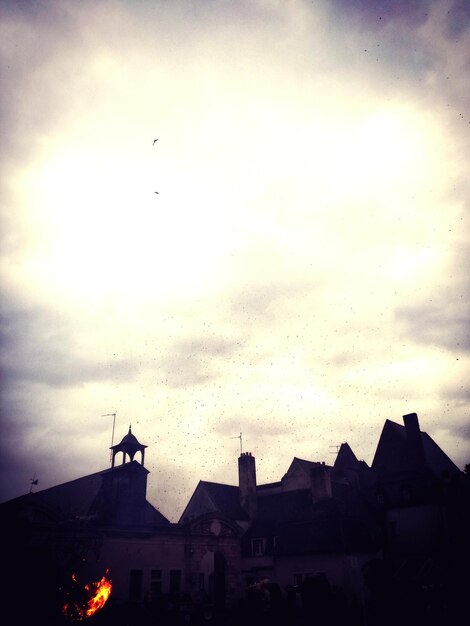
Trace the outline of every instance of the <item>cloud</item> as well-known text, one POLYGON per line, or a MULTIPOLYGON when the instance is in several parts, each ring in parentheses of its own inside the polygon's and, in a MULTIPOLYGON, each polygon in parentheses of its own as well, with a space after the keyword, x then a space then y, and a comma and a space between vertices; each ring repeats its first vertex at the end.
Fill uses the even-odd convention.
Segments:
POLYGON ((447 12, 446 21, 447 34, 449 38, 459 37, 461 35, 470 28, 470 5, 467 0, 454 0, 447 12))
MULTIPOLYGON (((448 431, 455 437, 462 441, 466 442, 470 442, 470 423, 466 423, 462 424, 449 425, 448 431)), ((470 461, 470 448, 469 450, 469 463, 470 461)))
POLYGON ((457 408, 464 411, 470 404, 470 384, 465 381, 458 385, 457 386, 453 380, 453 384, 445 385, 442 391, 442 397, 446 404, 451 404, 457 408))
POLYGON ((443 7, 441 26, 442 30, 449 39, 458 37, 470 27, 470 6, 467 0, 375 0, 371 2, 367 0, 332 0, 331 3, 335 16, 340 19, 353 20, 356 25, 375 31, 380 31, 392 24, 398 24, 401 28, 405 26, 411 30, 422 29, 435 11, 443 7))
POLYGON ((276 422, 268 417, 267 418, 262 415, 250 417, 245 415, 240 417, 233 416, 225 418, 214 423, 213 428, 214 432, 223 436, 230 437, 230 436, 237 437, 236 433, 240 432, 240 428, 245 431, 245 438, 249 432, 249 437, 252 442, 256 441, 259 443, 263 437, 272 438, 289 435, 292 431, 292 426, 289 424, 276 422))
POLYGON ((83 29, 83 16, 80 11, 72 10, 69 4, 46 0, 27 0, 23 2, 2 1, 2 20, 0 25, 2 37, 2 113, 1 117, 4 148, 2 152, 4 162, 9 168, 13 162, 23 165, 31 159, 35 151, 43 145, 49 133, 64 119, 64 105, 68 94, 64 82, 70 83, 70 77, 82 77, 81 61, 76 49, 77 38, 81 40, 86 55, 87 44, 83 29), (52 106, 55 112, 54 116, 49 115, 52 106), (55 73, 51 64, 55 63, 55 73), (28 98, 23 97, 27 91, 28 98))
MULTIPOLYGON (((271 324, 283 317, 291 307, 291 303, 312 293, 316 284, 313 280, 305 281, 298 277, 294 277, 291 281, 281 278, 277 281, 271 279, 263 281, 255 278, 250 280, 240 289, 231 293, 229 307, 234 320, 239 319, 244 328, 248 329, 261 325, 271 324)), ((258 256, 257 261, 252 265, 258 268, 259 274, 264 274, 261 269, 264 262, 269 263, 268 259, 262 259, 258 256)), ((272 254, 270 263, 276 262, 272 254)), ((272 272, 266 272, 267 277, 272 272)))
POLYGON ((160 359, 158 370, 163 372, 163 383, 172 388, 180 388, 206 384, 217 379, 222 368, 223 361, 228 359, 242 347, 242 342, 231 340, 221 336, 197 336, 168 345, 166 355, 160 359))
POLYGON ((467 269, 470 265, 470 246, 466 243, 459 243, 449 261, 449 265, 442 280, 449 280, 446 284, 439 283, 436 287, 428 292, 426 301, 418 300, 414 305, 398 307, 395 312, 398 323, 402 325, 406 336, 413 341, 429 345, 444 347, 456 353, 464 354, 470 352, 470 278, 467 269))
POLYGON ((397 310, 397 320, 404 325, 408 339, 428 345, 441 346, 456 352, 470 352, 470 335, 468 313, 468 303, 462 304, 443 299, 439 304, 428 303, 417 306, 401 308, 397 310))
POLYGON ((85 329, 76 329, 74 320, 60 312, 49 309, 32 307, 27 309, 17 309, 13 308, 2 314, 0 321, 0 344, 2 348, 2 380, 6 387, 20 383, 38 383, 52 387, 75 387, 85 382, 111 380, 118 376, 124 375, 128 378, 135 374, 137 367, 133 361, 117 358, 113 355, 91 352, 88 340, 84 338, 85 329))
POLYGON ((343 15, 349 18, 355 19, 356 22, 363 22, 367 28, 376 29, 380 29, 390 22, 398 22, 412 28, 416 28, 425 23, 428 18, 431 7, 438 0, 374 0, 374 3, 367 0, 333 0, 332 3, 337 16, 343 15))
MULTIPOLYGON (((459 390, 468 339, 464 326, 469 303, 465 247, 468 241, 468 27, 466 6, 459 1, 407 2, 241 0, 237 2, 71 2, 3 2, 2 122, 5 132, 2 235, 4 300, 2 341, 5 378, 2 406, 6 436, 1 444, 19 451, 6 456, 22 490, 30 483, 29 463, 41 469, 41 487, 103 467, 109 451, 110 417, 97 422, 96 417, 117 409, 119 438, 131 422, 137 438, 153 446, 147 460, 164 469, 166 497, 171 498, 172 471, 182 507, 188 476, 236 483, 237 434, 240 430, 266 476, 279 480, 294 455, 327 461, 331 446, 347 438, 358 455, 369 460, 384 419, 416 410, 429 422, 463 423, 464 404, 459 390)), ((448 437, 449 449, 461 454, 455 438, 448 437)), ((151 487, 157 506, 163 493, 151 487)))

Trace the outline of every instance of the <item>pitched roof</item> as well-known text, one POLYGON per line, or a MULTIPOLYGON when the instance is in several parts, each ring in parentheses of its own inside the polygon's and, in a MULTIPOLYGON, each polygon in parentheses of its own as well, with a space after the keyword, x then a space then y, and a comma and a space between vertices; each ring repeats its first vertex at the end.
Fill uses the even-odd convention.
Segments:
POLYGON ((214 505, 216 511, 231 519, 240 520, 244 520, 248 519, 246 513, 240 505, 239 498, 239 487, 225 484, 205 481, 200 481, 201 488, 205 489, 214 505))
POLYGON ((460 471, 459 469, 447 455, 426 432, 421 432, 422 439, 426 461, 430 469, 439 476, 441 476, 447 472, 452 474, 460 471))
POLYGON ((65 520, 77 517, 83 517, 87 515, 100 489, 102 482, 102 472, 98 472, 42 490, 20 496, 6 503, 11 506, 21 505, 23 504, 47 509, 59 519, 65 520))
POLYGON ((319 462, 309 461, 310 460, 301 459, 298 457, 294 457, 292 464, 296 463, 304 469, 307 470, 314 466, 319 465, 319 462))
POLYGON ((320 465, 320 463, 298 458, 299 457, 294 457, 286 473, 287 475, 293 470, 298 468, 305 472, 309 474, 311 468, 315 466, 320 465))
POLYGON ((357 469, 366 465, 363 461, 359 461, 352 450, 348 443, 342 443, 339 449, 334 465, 335 469, 357 469))
MULTIPOLYGON (((61 521, 66 521, 82 519, 91 521, 96 518, 95 512, 99 507, 98 500, 100 499, 103 477, 113 472, 119 472, 130 464, 126 464, 113 468, 98 472, 39 491, 21 496, 5 503, 11 509, 17 507, 25 507, 32 511, 42 511, 41 515, 46 519, 61 521)), ((170 525, 169 520, 160 513, 155 507, 145 500, 143 504, 143 510, 145 523, 156 525, 170 525)), ((137 466, 148 473, 139 463, 133 462, 137 466)))
POLYGON ((180 517, 179 522, 184 523, 205 514, 212 513, 217 513, 233 520, 238 521, 248 520, 248 516, 241 506, 239 500, 239 488, 237 486, 200 480, 189 501, 180 517))
MULTIPOLYGON (((406 427, 387 419, 384 424, 372 464, 373 469, 389 472, 406 471, 413 468, 412 459, 410 459, 410 450, 408 446, 406 427)), ((460 471, 459 469, 444 452, 427 433, 420 431, 425 460, 428 467, 436 477, 440 477, 445 473, 453 474, 460 471)))

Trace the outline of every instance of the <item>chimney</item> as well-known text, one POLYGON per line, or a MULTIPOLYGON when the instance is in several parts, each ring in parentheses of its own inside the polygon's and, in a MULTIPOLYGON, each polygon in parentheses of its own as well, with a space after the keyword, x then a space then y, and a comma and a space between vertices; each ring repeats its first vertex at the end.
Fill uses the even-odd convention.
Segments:
POLYGON ((408 446, 408 450, 410 457, 410 464, 413 469, 422 470, 427 467, 421 433, 419 425, 418 417, 416 413, 409 413, 411 414, 404 415, 403 418, 408 446))
POLYGON ((249 452, 241 453, 241 454, 238 460, 239 480, 239 491, 240 505, 248 515, 251 521, 257 517, 257 504, 256 481, 256 474, 255 459, 249 452))
POLYGON ((312 502, 316 503, 320 501, 333 498, 332 497, 331 468, 323 463, 311 468, 311 488, 312 502))

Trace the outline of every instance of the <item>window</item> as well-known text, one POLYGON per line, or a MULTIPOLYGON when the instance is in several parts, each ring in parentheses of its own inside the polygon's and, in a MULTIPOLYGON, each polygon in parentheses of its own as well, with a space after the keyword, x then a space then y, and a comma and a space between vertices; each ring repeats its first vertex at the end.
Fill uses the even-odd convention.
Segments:
POLYGON ((130 570, 129 585, 129 600, 132 602, 139 602, 142 598, 142 570, 130 570))
POLYGON ((265 554, 265 539, 261 538, 255 538, 253 539, 252 540, 252 556, 261 556, 265 554))
POLYGON ((150 590, 153 596, 159 596, 162 592, 162 570, 158 569, 151 570, 150 590))
POLYGON ((181 588, 181 570, 170 570, 170 578, 169 591, 171 595, 174 595, 179 593, 181 588))

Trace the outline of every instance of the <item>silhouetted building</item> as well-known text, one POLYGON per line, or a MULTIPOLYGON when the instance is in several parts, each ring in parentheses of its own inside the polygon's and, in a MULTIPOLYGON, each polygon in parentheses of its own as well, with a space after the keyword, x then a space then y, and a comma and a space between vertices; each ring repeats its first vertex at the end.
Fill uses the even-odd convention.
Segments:
POLYGON ((429 621, 444 610, 448 620, 453 613, 457 616, 470 583, 468 563, 470 556, 470 479, 458 468, 428 434, 420 430, 418 418, 414 412, 403 416, 404 426, 386 419, 371 467, 372 481, 368 492, 371 500, 375 499, 383 530, 383 562, 386 568, 388 588, 395 590, 395 597, 390 600, 396 611, 402 601, 404 605, 402 615, 413 615, 411 608, 422 613, 427 606, 429 621))
POLYGON ((25 495, 0 505, 3 528, 4 567, 7 573, 6 595, 19 606, 17 618, 26 622, 40 613, 52 623, 60 610, 60 591, 74 573, 86 581, 99 580, 107 570, 113 582, 111 606, 151 607, 160 620, 171 611, 210 612, 236 607, 242 599, 255 615, 265 610, 265 598, 270 597, 270 610, 279 615, 301 605, 306 622, 326 618, 331 607, 343 607, 351 624, 356 614, 369 626, 391 623, 435 623, 430 619, 419 622, 428 612, 446 617, 456 611, 468 580, 470 505, 469 476, 460 471, 429 435, 420 431, 417 414, 404 415, 404 425, 386 420, 371 467, 357 458, 347 443, 341 444, 334 465, 295 458, 279 482, 257 485, 255 457, 246 452, 238 458, 239 485, 200 481, 177 523, 170 523, 146 498, 148 470, 144 466, 145 448, 129 430, 121 442, 111 448, 111 468, 48 489, 25 495), (35 581, 29 590, 32 602, 23 603, 24 579, 35 581), (116 463, 122 453, 122 464, 116 463))
POLYGON ((189 598, 194 602, 205 600, 212 609, 230 606, 241 596, 239 543, 242 530, 230 520, 205 515, 187 525, 171 523, 145 499, 148 471, 143 465, 145 445, 140 444, 130 429, 120 443, 112 447, 112 468, 34 493, 30 493, 0 505, 3 526, 4 566, 7 573, 7 596, 18 603, 17 619, 24 622, 46 613, 52 624, 60 614, 61 592, 73 575, 85 582, 99 581, 107 571, 113 585, 111 605, 118 606, 124 603, 141 606, 151 597, 153 607, 165 613, 170 609, 180 611, 189 598), (31 603, 22 602, 25 586, 17 581, 35 581, 28 586, 35 600, 31 603), (141 464, 133 458, 141 452, 141 464), (122 453, 122 465, 114 463, 122 453))
POLYGON ((359 488, 360 474, 368 469, 368 465, 357 460, 347 444, 343 444, 334 467, 321 463, 295 458, 280 482, 256 485, 255 458, 248 452, 239 457, 239 486, 200 481, 181 517, 180 523, 187 522, 203 514, 219 514, 234 521, 245 530, 241 542, 243 584, 247 586, 267 578, 284 589, 290 585, 299 586, 305 580, 314 576, 323 576, 335 587, 346 593, 349 601, 361 602, 365 592, 361 568, 364 563, 381 555, 380 531, 375 518, 375 510, 364 499, 359 488))

